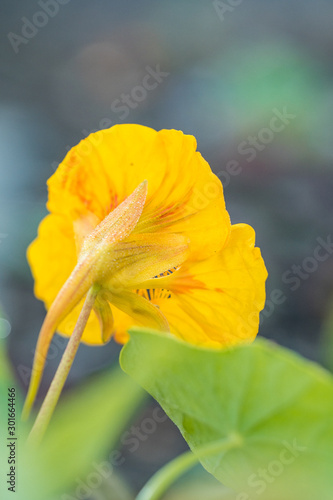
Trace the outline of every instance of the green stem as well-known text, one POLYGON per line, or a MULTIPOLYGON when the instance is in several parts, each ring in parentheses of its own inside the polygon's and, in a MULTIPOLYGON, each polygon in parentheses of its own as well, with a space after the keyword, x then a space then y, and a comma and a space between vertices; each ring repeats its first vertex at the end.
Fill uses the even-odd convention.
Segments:
POLYGON ((159 500, 165 491, 184 473, 195 465, 202 459, 208 456, 215 455, 219 453, 225 452, 231 449, 241 446, 242 442, 242 438, 237 434, 231 434, 228 438, 203 446, 197 450, 195 456, 191 451, 186 452, 167 464, 152 477, 139 493, 135 500, 159 500))
POLYGON ((46 430, 51 418, 70 370, 80 343, 84 330, 96 298, 98 292, 98 288, 92 287, 87 294, 86 298, 73 332, 70 338, 52 382, 38 414, 35 422, 28 439, 30 443, 38 444, 41 440, 46 430))

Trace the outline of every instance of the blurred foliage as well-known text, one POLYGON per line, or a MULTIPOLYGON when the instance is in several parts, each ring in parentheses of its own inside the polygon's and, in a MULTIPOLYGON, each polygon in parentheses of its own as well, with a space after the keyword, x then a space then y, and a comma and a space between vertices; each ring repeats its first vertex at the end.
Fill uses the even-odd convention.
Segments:
MULTIPOLYGON (((107 458, 109 451, 115 450, 123 431, 135 412, 142 403, 145 396, 141 388, 118 368, 95 376, 88 382, 62 398, 42 445, 36 448, 25 444, 30 424, 20 422, 20 414, 22 406, 22 395, 16 390, 17 460, 16 468, 17 490, 14 497, 18 500, 36 500, 71 499, 71 491, 79 488, 92 492, 96 498, 102 494, 99 490, 117 493, 116 500, 126 500, 130 498, 128 490, 116 477, 117 473, 107 458), (91 483, 96 484, 96 488, 88 486, 91 483)), ((0 382, 1 416, 0 425, 2 443, 6 441, 7 421, 7 396, 8 388, 17 386, 7 359, 4 342, 2 343, 0 353, 0 382)), ((0 471, 8 471, 6 447, 0 446, 0 471)), ((1 482, 2 498, 6 498, 7 484, 1 482)), ((105 498, 111 498, 108 493, 105 498)))
MULTIPOLYGON (((278 287, 286 294, 286 302, 274 310, 261 326, 261 334, 271 337, 312 359, 322 360, 333 370, 333 318, 329 313, 332 293, 332 258, 324 261, 294 294, 280 281, 283 273, 313 253, 317 238, 331 233, 333 219, 332 176, 333 143, 332 138, 333 96, 332 56, 333 34, 332 27, 333 3, 326 0, 256 0, 240 3, 221 20, 212 2, 192 0, 162 2, 144 1, 110 2, 106 0, 71 2, 59 7, 60 12, 15 54, 7 38, 9 30, 20 35, 24 18, 31 20, 40 7, 35 0, 20 2, 4 2, 0 22, 3 35, 1 92, 0 239, 1 280, 0 286, 9 321, 0 321, 4 336, 9 335, 11 361, 15 367, 22 364, 30 366, 37 332, 45 312, 32 295, 33 284, 25 257, 26 247, 35 236, 38 223, 45 214, 46 181, 68 149, 101 124, 106 117, 114 123, 124 121, 110 108, 115 100, 142 83, 147 64, 171 73, 164 82, 131 111, 125 121, 141 123, 157 128, 175 128, 197 136, 199 149, 216 172, 224 171, 230 159, 243 160, 242 174, 232 177, 225 191, 233 222, 247 222, 254 226, 269 270, 268 292, 278 287), (273 107, 284 107, 298 117, 248 165, 237 151, 238 144, 267 125, 273 107)), ((71 374, 75 380, 110 364, 116 355, 116 346, 110 344, 102 349, 82 348, 71 374)), ((0 362, 2 392, 13 381, 4 360, 0 362)), ((60 468, 67 483, 71 469, 64 452, 60 468)), ((82 450, 78 463, 88 462, 88 454, 82 450)), ((21 443, 25 429, 20 423, 21 443)), ((85 419, 85 408, 79 416, 85 419)), ((94 450, 91 442, 86 450, 94 450)))
MULTIPOLYGON (((332 372, 333 372, 333 308, 330 307, 325 321, 324 321, 322 329, 322 335, 321 348, 320 346, 324 366, 332 372)), ((332 298, 331 303, 332 305, 332 298)))
POLYGON ((221 443, 221 451, 200 459, 205 468, 224 484, 246 495, 254 492, 267 494, 270 500, 313 500, 316 496, 324 500, 330 500, 333 486, 331 467, 333 456, 333 428, 331 424, 333 413, 333 381, 330 375, 321 368, 267 341, 258 339, 254 344, 221 351, 201 349, 149 330, 133 329, 130 342, 122 349, 121 366, 156 399, 179 428, 193 451, 200 458, 207 444, 221 443), (242 442, 226 452, 223 443, 236 433, 242 442))
POLYGON ((205 471, 201 465, 198 465, 175 484, 166 494, 164 500, 236 500, 231 495, 235 496, 235 494, 231 492, 225 487, 219 483, 216 479, 205 471))
MULTIPOLYGON (((110 123, 137 122, 156 128, 174 128, 195 135, 200 150, 216 172, 224 172, 229 160, 241 162, 242 174, 233 176, 225 190, 232 221, 249 223, 256 229, 258 241, 268 265, 270 290, 282 286, 281 277, 288 268, 311 253, 317 237, 330 233, 332 225, 332 146, 333 88, 331 48, 333 3, 322 0, 282 0, 241 2, 226 13, 222 22, 214 3, 192 0, 161 2, 145 1, 111 2, 99 0, 98 4, 84 0, 59 6, 59 12, 15 53, 8 39, 8 31, 20 35, 25 19, 31 21, 41 8, 34 0, 27 0, 20 5, 10 2, 5 3, 0 21, 4 41, 2 45, 4 77, 1 82, 0 146, 2 161, 0 167, 0 256, 3 281, 0 285, 12 330, 10 338, 10 352, 13 363, 30 365, 36 333, 45 311, 32 297, 33 284, 25 257, 26 247, 35 236, 38 223, 45 214, 46 182, 69 148, 91 132, 110 123), (272 108, 284 108, 297 117, 249 163, 237 150, 239 144, 266 127, 272 116, 272 108), (141 101, 128 108, 126 120, 114 110, 113 104, 141 84, 148 67, 157 67, 170 74, 141 101)), ((328 280, 332 267, 331 258, 293 295, 262 326, 261 333, 314 359, 318 359, 318 338, 326 298, 333 289, 328 280)), ((111 347, 83 354, 79 363, 81 376, 108 364, 111 347)))

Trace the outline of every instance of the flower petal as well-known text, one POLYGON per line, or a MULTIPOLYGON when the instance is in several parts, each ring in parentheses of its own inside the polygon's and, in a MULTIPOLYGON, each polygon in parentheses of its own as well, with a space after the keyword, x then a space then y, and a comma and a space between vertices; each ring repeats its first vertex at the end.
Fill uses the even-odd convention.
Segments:
POLYGON ((188 239, 180 234, 156 234, 132 234, 116 246, 109 256, 110 260, 114 263, 110 277, 108 281, 104 283, 104 286, 113 290, 117 290, 138 288, 140 284, 153 277, 170 269, 177 267, 184 262, 188 254, 188 239))
MULTIPOLYGON (((254 247, 255 237, 254 230, 249 226, 242 223, 232 226, 230 239, 224 249, 216 256, 201 262, 184 264, 180 269, 167 276, 149 281, 145 285, 170 291, 166 298, 155 300, 156 294, 152 297, 152 302, 158 304, 169 323, 171 332, 188 342, 207 347, 219 348, 253 340, 258 332, 260 310, 264 307, 265 295, 265 281, 267 277, 267 272, 259 249, 254 247)), ((121 342, 126 342, 128 336, 123 329, 132 326, 126 317, 115 318, 115 339, 121 342)))
POLYGON ((259 322, 259 313, 264 306, 265 298, 265 281, 267 277, 267 272, 259 249, 254 247, 255 233, 251 226, 243 224, 232 225, 231 236, 225 248, 216 256, 206 261, 193 264, 190 268, 185 265, 177 272, 167 278, 172 294, 172 299, 163 302, 160 307, 170 323, 171 331, 190 342, 198 344, 216 347, 232 345, 244 341, 252 341, 258 332, 259 322))
MULTIPOLYGON (((101 330, 100 321, 96 314, 91 314, 89 318, 81 339, 82 342, 91 345, 102 345, 105 343, 102 338, 101 334, 101 330)), ((70 337, 72 334, 80 313, 84 303, 83 299, 66 317, 57 327, 57 333, 66 337, 70 337)))
POLYGON ((146 205, 136 231, 141 233, 154 232, 176 233, 180 232, 190 239, 190 248, 193 259, 203 259, 221 249, 230 233, 230 220, 225 208, 222 184, 212 172, 208 164, 196 150, 195 138, 174 130, 162 130, 158 132, 144 126, 124 124, 92 134, 82 141, 69 152, 55 173, 49 180, 49 198, 48 207, 51 212, 64 214, 75 220, 86 217, 92 212, 100 221, 133 191, 143 179, 148 179, 148 193, 146 205))
MULTIPOLYGON (((58 215, 50 214, 44 218, 39 227, 38 234, 38 238, 32 242, 27 251, 27 256, 35 281, 35 295, 44 301, 46 309, 50 308, 63 285, 67 280, 75 267, 77 263, 77 255, 72 221, 68 218, 58 215)), ((57 332, 69 337, 72 333, 83 305, 84 299, 61 321, 57 328, 57 332)), ((102 344, 99 322, 94 315, 90 315, 87 325, 81 341, 91 344, 102 344)))
POLYGON ((169 328, 168 322, 157 306, 153 305, 152 303, 135 293, 126 291, 118 295, 110 292, 106 292, 109 301, 121 311, 132 318, 134 324, 138 323, 141 325, 168 332, 169 328))
POLYGON ((45 217, 39 225, 38 236, 29 246, 27 252, 27 258, 35 281, 34 290, 36 297, 43 300, 48 310, 63 285, 70 275, 77 263, 76 248, 72 222, 70 218, 58 215, 50 214, 45 217))
POLYGON ((133 230, 139 221, 144 205, 147 193, 147 181, 145 180, 120 204, 106 216, 92 232, 87 235, 82 244, 81 252, 78 258, 79 262, 91 257, 96 262, 102 259, 104 254, 108 254, 111 250, 113 246, 117 244, 129 235, 133 230))
POLYGON ((100 323, 101 335, 103 343, 107 343, 112 336, 114 328, 114 321, 112 311, 109 303, 103 292, 104 291, 100 291, 97 296, 95 301, 94 308, 93 308, 100 323))
POLYGON ((62 287, 50 307, 43 322, 39 335, 34 357, 30 383, 23 412, 25 418, 27 417, 37 394, 44 368, 50 344, 53 337, 58 326, 82 299, 93 284, 90 262, 86 260, 78 263, 71 274, 62 287))

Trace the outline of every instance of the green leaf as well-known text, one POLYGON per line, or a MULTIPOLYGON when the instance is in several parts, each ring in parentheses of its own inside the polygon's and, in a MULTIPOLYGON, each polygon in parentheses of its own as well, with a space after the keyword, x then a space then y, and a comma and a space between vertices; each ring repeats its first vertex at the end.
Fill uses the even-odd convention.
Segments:
MULTIPOLYGON (((120 455, 116 447, 122 432, 143 400, 146 396, 142 389, 118 368, 95 376, 87 383, 63 396, 41 446, 36 449, 28 449, 24 466, 24 475, 29 492, 38 487, 38 491, 31 498, 44 500, 54 495, 59 498, 65 497, 71 498, 70 493, 83 484, 88 485, 89 490, 89 474, 99 475, 100 481, 113 475, 112 466, 106 462, 110 453, 115 459, 120 455)), ((21 489, 27 490, 27 486, 22 484, 21 489)))
POLYGON ((333 483, 332 465, 333 461, 333 384, 331 376, 321 368, 284 349, 259 339, 254 344, 221 351, 201 349, 152 331, 137 328, 132 330, 130 342, 122 349, 121 360, 122 368, 138 382, 155 398, 178 427, 194 453, 200 457, 200 449, 239 434, 242 443, 233 449, 202 458, 201 462, 207 470, 225 485, 239 492, 238 500, 248 500, 259 497, 271 500, 312 500, 316 498, 327 500, 332 499, 333 483))
MULTIPOLYGON (((113 449, 116 455, 119 438, 135 412, 146 396, 142 389, 117 368, 94 376, 88 382, 63 395, 41 447, 33 448, 26 446, 26 440, 31 424, 20 421, 23 403, 18 384, 14 377, 7 353, 5 341, 0 341, 0 435, 1 439, 0 454, 0 470, 4 478, 9 471, 7 440, 7 409, 8 387, 16 387, 16 426, 17 436, 16 459, 16 493, 8 492, 7 480, 0 480, 0 499, 15 498, 15 500, 59 500, 76 498, 75 491, 80 485, 89 483, 89 474, 99 474, 101 485, 105 490, 107 483, 116 492, 115 484, 118 484, 117 495, 121 498, 130 498, 128 493, 121 492, 116 476, 116 468, 107 470, 106 460, 113 449)), ((98 494, 98 488, 92 488, 92 494, 98 494)))
MULTIPOLYGON (((215 483, 205 479, 196 478, 192 480, 184 481, 165 495, 165 500, 231 500, 235 500, 235 494, 230 493, 228 490, 214 479, 215 483)), ((195 473, 198 473, 197 469, 195 473)), ((262 500, 266 500, 263 497, 262 500)))
POLYGON ((204 469, 201 465, 197 465, 188 472, 176 482, 162 498, 166 500, 235 500, 235 494, 226 488, 204 469))

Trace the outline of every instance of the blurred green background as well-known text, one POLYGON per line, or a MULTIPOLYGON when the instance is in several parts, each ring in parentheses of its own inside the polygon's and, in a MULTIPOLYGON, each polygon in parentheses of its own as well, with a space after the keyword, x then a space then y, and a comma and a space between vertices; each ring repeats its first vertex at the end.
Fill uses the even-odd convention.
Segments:
MULTIPOLYGON (((333 215, 333 99, 332 32, 333 2, 328 0, 254 0, 234 2, 188 0, 150 1, 64 0, 58 1, 2 0, 0 11, 1 46, 0 149, 0 182, 1 336, 7 344, 18 388, 26 390, 36 338, 44 315, 44 306, 33 297, 33 283, 25 255, 27 245, 35 238, 38 224, 46 212, 46 181, 70 148, 91 132, 118 123, 140 123, 157 129, 174 128, 196 136, 200 151, 224 184, 227 206, 233 223, 244 222, 253 225, 269 274, 267 285, 267 304, 259 333, 327 366, 333 366, 330 309, 332 298, 333 255, 322 246, 320 261, 314 257, 316 248, 331 238, 333 215)), ((173 424, 166 420, 130 456, 119 470, 135 491, 161 464, 187 448, 173 424)), ((84 382, 87 377, 118 363, 119 346, 112 342, 102 348, 81 346, 67 385, 69 390, 84 382)), ((53 343, 40 396, 46 391, 66 342, 58 336, 53 343)), ((157 404, 149 401, 132 417, 137 426, 151 414, 157 404)))

